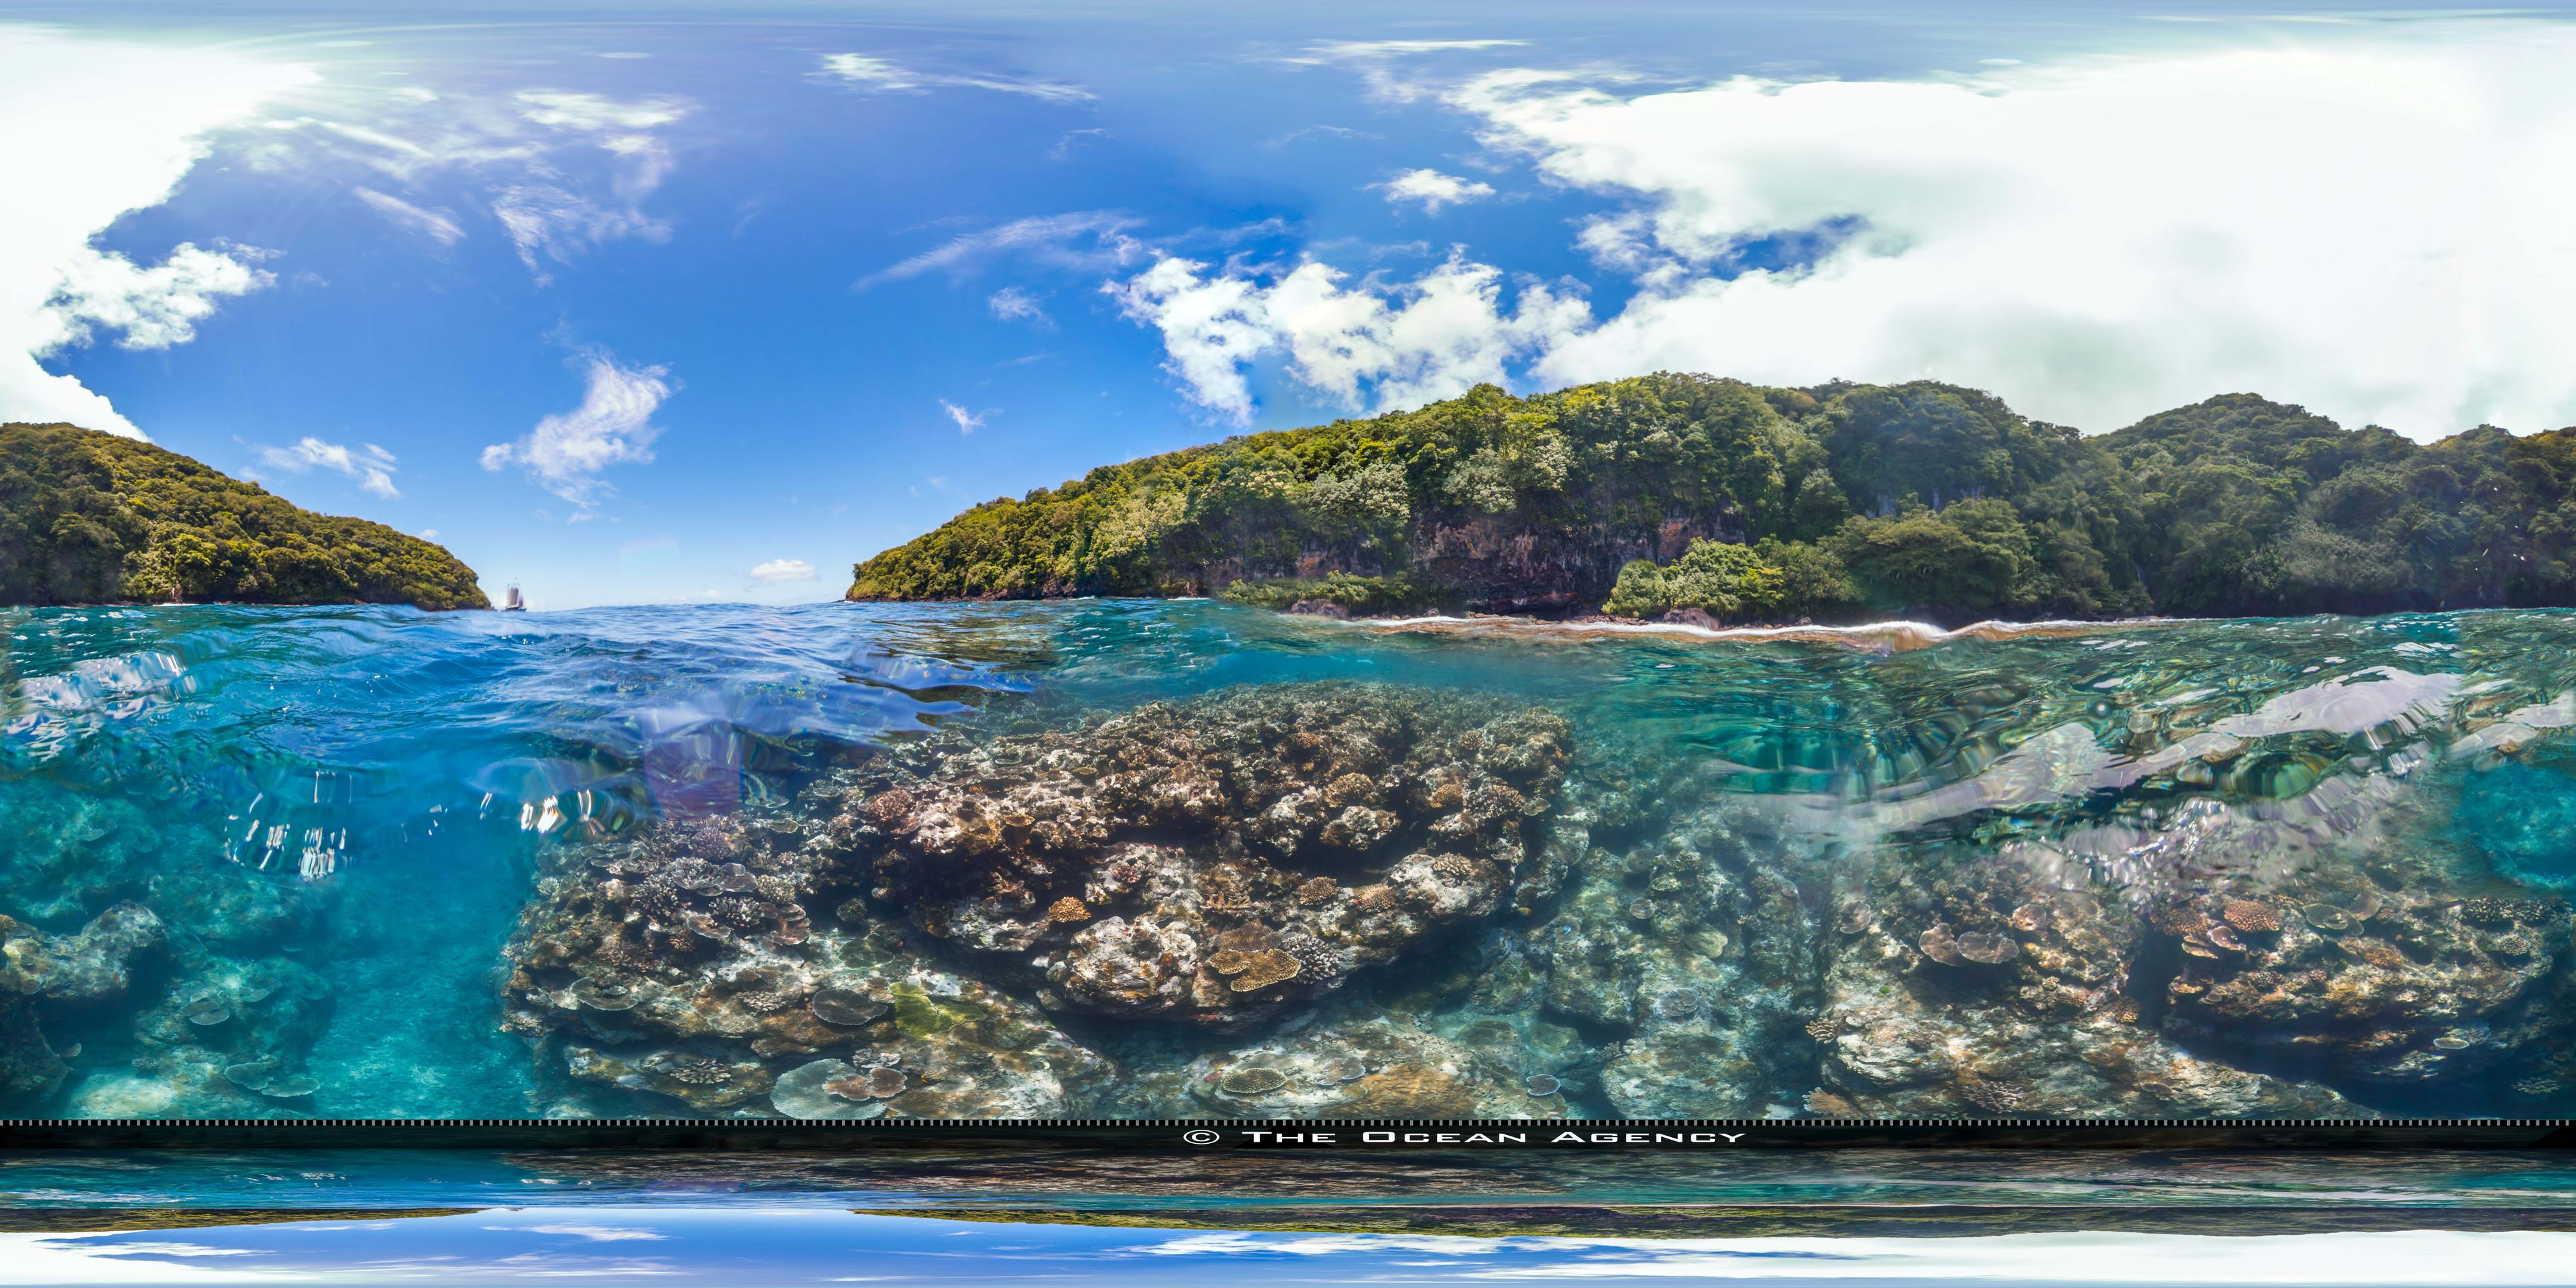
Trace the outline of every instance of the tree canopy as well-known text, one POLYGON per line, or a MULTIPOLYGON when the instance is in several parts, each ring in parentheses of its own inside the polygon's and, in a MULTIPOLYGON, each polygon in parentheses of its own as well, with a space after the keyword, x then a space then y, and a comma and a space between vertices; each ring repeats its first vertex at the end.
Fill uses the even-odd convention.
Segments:
POLYGON ((153 445, 67 425, 0 424, 0 603, 45 605, 184 600, 283 603, 407 603, 430 609, 489 607, 473 571, 437 545, 366 520, 315 514, 188 458, 153 445))
POLYGON ((2427 446, 2373 426, 2350 431, 2303 409, 2240 393, 2213 398, 2098 437, 2019 416, 1992 395, 1933 382, 1769 388, 1697 375, 1658 374, 1517 398, 1491 385, 1418 410, 1249 436, 1094 470, 1080 479, 983 504, 854 568, 853 599, 1213 594, 1266 603, 1333 580, 1345 599, 1385 585, 1391 598, 1510 610, 1650 615, 1683 607, 1746 621, 1907 613, 1951 622, 1989 615, 2260 615, 2576 604, 2576 429, 2519 437, 2485 426, 2427 446))

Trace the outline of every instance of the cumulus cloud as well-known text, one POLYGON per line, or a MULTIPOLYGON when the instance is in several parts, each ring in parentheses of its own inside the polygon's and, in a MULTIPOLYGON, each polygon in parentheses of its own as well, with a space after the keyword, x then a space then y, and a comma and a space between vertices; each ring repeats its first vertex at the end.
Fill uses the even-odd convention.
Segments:
POLYGON ((316 468, 334 471, 354 479, 362 490, 390 499, 400 495, 392 480, 398 458, 380 446, 367 443, 355 449, 308 435, 291 447, 262 446, 258 450, 259 463, 266 467, 300 475, 316 468))
POLYGON ((352 195, 401 228, 429 238, 442 246, 452 245, 464 237, 465 233, 451 211, 427 209, 396 197, 362 185, 351 188, 352 195))
POLYGON ((270 280, 253 251, 182 243, 155 265, 98 249, 92 241, 125 214, 164 203, 224 129, 244 122, 265 102, 313 83, 312 69, 218 51, 80 38, 30 26, 0 27, 0 119, 46 124, 0 132, 0 169, 13 195, 0 205, 0 420, 65 421, 141 439, 143 432, 101 395, 69 375, 47 371, 39 361, 104 330, 119 332, 125 347, 149 349, 184 343, 223 298, 256 289, 270 280))
POLYGON ((970 434, 984 424, 986 413, 976 413, 945 399, 939 399, 939 404, 943 411, 956 426, 961 436, 970 434))
POLYGON ((1068 83, 993 74, 956 74, 928 72, 904 67, 885 59, 856 53, 827 54, 822 60, 824 73, 868 90, 883 92, 924 90, 934 88, 969 88, 1021 95, 1055 103, 1071 103, 1091 100, 1097 96, 1085 87, 1068 83))
POLYGON ((1383 194, 1390 204, 1419 203, 1425 214, 1437 214, 1443 206, 1469 202, 1493 195, 1495 190, 1488 184, 1442 173, 1427 167, 1407 171, 1384 183, 1371 186, 1383 194))
POLYGON ((195 339, 194 324, 215 312, 217 297, 243 294, 273 284, 273 275, 254 266, 266 253, 254 250, 211 251, 182 242, 161 265, 144 267, 121 255, 87 250, 61 265, 60 284, 46 308, 59 336, 54 347, 88 342, 96 325, 121 332, 119 347, 135 350, 158 350, 195 339))
POLYGON ((815 581, 818 575, 816 567, 809 562, 799 559, 775 559, 757 565, 750 570, 749 576, 755 582, 765 585, 802 581, 815 581))
POLYGON ((650 419, 675 389, 664 366, 627 367, 605 352, 590 352, 579 360, 587 382, 584 399, 576 410, 543 417, 529 434, 513 442, 487 446, 479 456, 483 469, 497 471, 513 464, 522 467, 552 493, 587 509, 608 488, 600 476, 610 465, 650 463, 651 445, 662 432, 650 419))
POLYGON ((1989 388, 2030 414, 2101 430, 2219 392, 2249 389, 2426 438, 2490 421, 2532 430, 2576 422, 2576 240, 2565 231, 2576 175, 2563 161, 2576 129, 2576 28, 2535 22, 2366 25, 2230 50, 2059 60, 1952 78, 1791 83, 1748 77, 1688 90, 1622 96, 1541 73, 1495 73, 1468 82, 1449 99, 1480 117, 1488 143, 1526 157, 1553 181, 1627 203, 1585 233, 1596 259, 1637 272, 1644 293, 1600 327, 1554 337, 1534 373, 1547 384, 1680 367, 1775 381, 1933 377, 1989 388))
POLYGON ((1094 270, 1126 263, 1142 250, 1125 232, 1138 224, 1132 216, 1112 209, 1027 217, 952 237, 940 245, 859 279, 853 286, 861 291, 882 283, 938 272, 961 276, 988 259, 1014 256, 1048 267, 1075 270, 1094 270))
POLYGON ((1192 400, 1227 420, 1248 421, 1254 408, 1245 367, 1266 356, 1281 355, 1293 377, 1348 406, 1404 407, 1459 394, 1479 382, 1508 380, 1507 364, 1530 356, 1555 335, 1583 328, 1591 315, 1586 301, 1541 284, 1525 284, 1507 307, 1501 270, 1454 256, 1410 282, 1351 281, 1341 271, 1314 261, 1269 276, 1246 270, 1214 270, 1206 263, 1165 256, 1139 275, 1104 287, 1126 316, 1159 330, 1166 346, 1166 369, 1192 400))
POLYGON ((988 297, 987 304, 992 315, 1000 320, 1024 322, 1041 329, 1053 329, 1053 320, 1042 308, 1039 298, 1016 286, 1010 286, 997 291, 988 297))

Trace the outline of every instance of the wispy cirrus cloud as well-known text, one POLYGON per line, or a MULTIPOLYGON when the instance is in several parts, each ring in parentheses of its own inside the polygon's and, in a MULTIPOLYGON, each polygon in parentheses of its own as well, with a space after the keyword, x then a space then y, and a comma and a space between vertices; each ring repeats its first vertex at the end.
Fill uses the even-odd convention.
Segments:
POLYGON ((1462 39, 1403 39, 1314 42, 1276 60, 1291 65, 1344 66, 1358 71, 1371 97, 1390 102, 1411 102, 1436 93, 1437 83, 1399 70, 1426 56, 1481 52, 1526 46, 1526 40, 1494 38, 1462 39))
POLYGON ((452 211, 445 209, 428 209, 360 184, 351 188, 352 195, 399 227, 429 238, 441 246, 452 246, 466 235, 452 211))
POLYGON ((268 140, 250 153, 257 163, 278 169, 325 162, 362 168, 378 176, 375 184, 352 184, 351 195, 378 213, 444 247, 465 239, 472 230, 444 201, 478 206, 493 219, 538 283, 603 243, 624 239, 659 241, 668 237, 671 224, 645 206, 676 162, 665 132, 697 109, 693 101, 669 95, 625 99, 591 92, 539 87, 503 93, 439 93, 418 86, 368 96, 340 95, 332 101, 333 116, 314 112, 268 121, 268 140))
POLYGON ((1053 330, 1055 323, 1042 306, 1041 298, 1017 286, 1007 286, 995 292, 987 298, 988 311, 998 320, 1022 322, 1042 330, 1053 330))
POLYGON ((977 429, 982 427, 989 412, 972 412, 960 405, 941 398, 938 402, 944 413, 957 428, 961 436, 970 435, 977 429))
POLYGON ((985 72, 937 72, 902 66, 881 57, 856 53, 827 54, 822 60, 823 74, 864 89, 881 92, 917 91, 939 88, 967 88, 1025 96, 1053 103, 1075 103, 1093 100, 1097 95, 1083 86, 1063 82, 985 72))
POLYGON ((1141 222, 1130 214, 1115 210, 1093 210, 1020 218, 972 232, 955 235, 938 246, 861 277, 853 286, 859 290, 934 272, 962 276, 985 261, 1016 257, 1051 268, 1096 271, 1131 262, 1144 248, 1126 233, 1141 222))

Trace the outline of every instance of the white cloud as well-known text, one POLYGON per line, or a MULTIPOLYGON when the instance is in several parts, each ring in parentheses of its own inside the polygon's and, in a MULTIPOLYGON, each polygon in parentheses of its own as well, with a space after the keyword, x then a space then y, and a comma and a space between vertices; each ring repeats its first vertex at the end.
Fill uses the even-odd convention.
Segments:
POLYGON ((425 528, 418 534, 421 539, 435 542, 439 537, 439 530, 435 528, 425 528))
POLYGON ((1420 203, 1426 214, 1436 214, 1444 205, 1461 204, 1493 195, 1495 190, 1488 184, 1446 174, 1427 168, 1418 168, 1401 173, 1390 181, 1371 186, 1383 193, 1390 205, 1410 201, 1420 203))
POLYGON ((2270 38, 2258 47, 2006 66, 1968 78, 1792 83, 1745 77, 1702 88, 1621 96, 1545 73, 1492 73, 1464 84, 1448 101, 1481 116, 1488 144, 1528 157, 1553 181, 1629 203, 1585 232, 1587 250, 1638 275, 1644 291, 1612 320, 1552 337, 1532 373, 1547 384, 1673 367, 1782 382, 1933 377, 1992 389, 2028 414, 2102 430, 2222 391, 2250 390, 2426 438, 2488 421, 2534 430, 2576 422, 2576 242, 2565 212, 2576 208, 2576 28, 2539 22, 2366 24, 2270 38), (1810 239, 1803 263, 1741 271, 1777 238, 1810 239))
POLYGON ((491 206, 522 260, 540 283, 551 282, 551 274, 540 265, 539 255, 567 265, 594 244, 627 236, 657 242, 668 237, 669 225, 631 206, 610 206, 552 184, 531 184, 505 188, 491 206))
POLYGON ((400 227, 427 237, 443 246, 452 245, 464 237, 465 233, 451 211, 427 209, 360 184, 351 188, 352 195, 400 227))
POLYGON ((1317 42, 1279 60, 1290 64, 1351 66, 1359 72, 1373 97, 1396 102, 1411 102, 1431 91, 1428 81, 1398 77, 1395 65, 1429 55, 1493 50, 1523 46, 1528 42, 1516 39, 1394 39, 1390 40, 1317 42))
POLYGON ((261 465, 301 475, 317 467, 337 472, 356 480, 362 490, 390 499, 400 495, 392 480, 397 458, 382 447, 369 443, 354 449, 307 435, 292 447, 262 446, 258 454, 261 465))
POLYGON ((1308 46, 1307 58, 1326 61, 1525 46, 1528 42, 1523 39, 1397 39, 1370 41, 1321 42, 1308 46))
POLYGON ((497 1230, 524 1229, 529 1232, 577 1237, 587 1241, 606 1242, 667 1239, 667 1235, 654 1231, 629 1227, 619 1227, 594 1224, 556 1223, 521 1227, 501 1226, 488 1226, 483 1228, 497 1230))
POLYGON ((798 559, 775 559, 760 564, 751 569, 749 575, 753 581, 766 585, 797 581, 813 581, 817 579, 817 569, 809 562, 798 559))
POLYGON ((1042 329, 1053 329, 1053 320, 1043 309, 1039 298, 1016 286, 1009 286, 993 293, 987 300, 988 307, 994 317, 1007 321, 1021 321, 1042 329))
POLYGON ((1727 1239, 1434 1238, 1359 1234, 1300 1235, 1233 1232, 1183 1235, 1117 1250, 1130 1255, 1276 1260, 1292 1257, 1351 1259, 1352 1269, 1377 1266, 1388 1253, 1440 1253, 1464 1268, 1452 1277, 1458 1282, 1787 1281, 1918 1283, 2163 1284, 2219 1282, 2254 1285, 2556 1284, 2565 1282, 2565 1260, 2576 1247, 2576 1236, 2554 1231, 2469 1232, 2411 1230, 2288 1235, 2226 1236, 2088 1231, 1951 1238, 1838 1237, 1758 1237, 1727 1239))
POLYGON ((1500 270, 1456 256, 1409 282, 1387 283, 1373 277, 1349 284, 1341 271, 1314 261, 1273 276, 1242 270, 1212 271, 1203 263, 1165 256, 1142 274, 1104 287, 1129 317, 1163 333, 1169 371, 1192 400, 1228 419, 1248 422, 1254 406, 1244 368, 1263 357, 1284 353, 1290 375, 1347 406, 1405 407, 1462 393, 1477 382, 1506 382, 1508 363, 1528 358, 1555 336, 1584 328, 1590 316, 1586 302, 1543 285, 1522 285, 1515 305, 1506 308, 1500 270))
POLYGON ((1050 102, 1067 103, 1086 101, 1097 97, 1090 90, 1075 84, 992 74, 950 74, 926 72, 903 67, 884 59, 855 53, 826 54, 823 63, 824 73, 873 91, 903 91, 936 88, 972 88, 1027 96, 1050 102))
POLYGON ((961 435, 968 435, 984 424, 987 413, 974 413, 959 405, 940 398, 939 405, 957 427, 961 435))
POLYGON ((642 131, 676 122, 691 110, 691 104, 682 99, 658 98, 625 102, 594 94, 546 90, 517 92, 514 99, 522 106, 521 115, 532 122, 577 133, 598 134, 642 131))
MULTIPOLYGON (((248 153, 255 164, 282 169, 309 159, 299 148, 340 164, 367 168, 409 194, 441 183, 457 189, 456 198, 487 205, 540 285, 552 280, 544 261, 567 265, 600 243, 627 238, 657 242, 669 236, 670 224, 643 208, 675 164, 670 147, 658 133, 696 110, 692 101, 668 96, 623 100, 596 94, 539 88, 498 95, 447 95, 408 87, 365 97, 342 92, 330 104, 335 116, 302 115, 267 121, 272 140, 248 153)), ((466 229, 451 211, 368 185, 352 185, 352 195, 392 221, 447 246, 462 238, 466 229)))
POLYGON ((159 266, 141 267, 122 255, 87 250, 62 264, 60 286, 46 306, 60 338, 57 345, 87 343, 95 325, 123 332, 119 347, 135 350, 163 349, 195 339, 194 323, 214 313, 217 297, 244 294, 273 284, 273 275, 253 265, 267 253, 248 249, 225 254, 182 242, 159 266))
POLYGON ((1131 216, 1115 210, 1094 210, 1023 218, 953 237, 936 247, 861 278, 854 286, 861 291, 881 283, 940 271, 959 276, 984 260, 1000 256, 1016 256, 1053 268, 1094 271, 1130 261, 1142 248, 1124 233, 1138 222, 1131 216))
POLYGON ((72 376, 45 371, 39 360, 101 328, 122 331, 126 347, 153 348, 185 342, 222 297, 254 289, 268 280, 252 252, 210 250, 184 243, 151 267, 93 247, 93 240, 125 213, 162 204, 211 147, 218 132, 251 116, 261 104, 313 83, 313 69, 223 51, 86 39, 28 26, 0 27, 0 119, 21 124, 0 134, 0 172, 13 196, 0 204, 0 419, 71 422, 140 439, 143 433, 104 398, 72 376))
POLYGON ((627 368, 605 352, 590 352, 580 359, 587 383, 583 403, 574 411, 545 416, 529 434, 514 442, 487 446, 479 458, 484 469, 496 471, 513 464, 522 466, 552 493, 583 507, 590 507, 607 486, 599 476, 611 464, 651 462, 651 445, 662 431, 650 419, 674 390, 664 366, 627 368))

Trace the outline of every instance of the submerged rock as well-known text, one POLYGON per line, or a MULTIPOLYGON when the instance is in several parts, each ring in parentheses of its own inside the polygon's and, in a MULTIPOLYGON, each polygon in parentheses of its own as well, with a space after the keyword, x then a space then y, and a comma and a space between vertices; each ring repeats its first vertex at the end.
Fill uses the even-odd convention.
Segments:
POLYGON ((512 963, 504 1025, 531 1038, 576 1080, 679 1102, 698 1112, 806 1117, 1043 1118, 1071 1113, 1111 1071, 1108 1061, 1064 1035, 1027 1001, 934 964, 908 947, 903 929, 875 921, 860 900, 838 899, 829 911, 806 912, 799 901, 837 892, 835 862, 783 816, 663 825, 558 850, 506 953, 512 963))
POLYGON ((1807 1032, 1823 1049, 1822 1086, 1807 1099, 1810 1110, 1835 1117, 2375 1117, 2327 1086, 2255 1072, 2187 1050, 2146 1022, 2135 971, 2151 932, 2133 905, 2049 846, 2009 843, 1993 851, 1916 848, 1876 867, 1865 901, 1877 911, 1877 924, 1835 937, 1822 1008, 1807 1032))
POLYGON ((1543 848, 1541 827, 1573 746, 1567 723, 1548 711, 1384 685, 1314 684, 1254 687, 1140 709, 1074 730, 998 739, 926 775, 861 796, 841 830, 872 856, 876 897, 902 907, 925 934, 988 959, 1002 976, 1042 985, 1049 1006, 1236 1028, 1338 989, 1353 972, 1395 960, 1438 933, 1492 915, 1543 848))
POLYGON ((1162 1116, 1176 1099, 1188 1104, 1190 1113, 1213 1117, 1376 1118, 1409 1119, 1482 1118, 1561 1118, 1566 1112, 1552 1082, 1542 1082, 1506 1063, 1501 1053, 1446 1038, 1391 1016, 1349 1016, 1244 1047, 1203 1055, 1176 1072, 1141 1078, 1127 1092, 1136 1114, 1162 1116))

